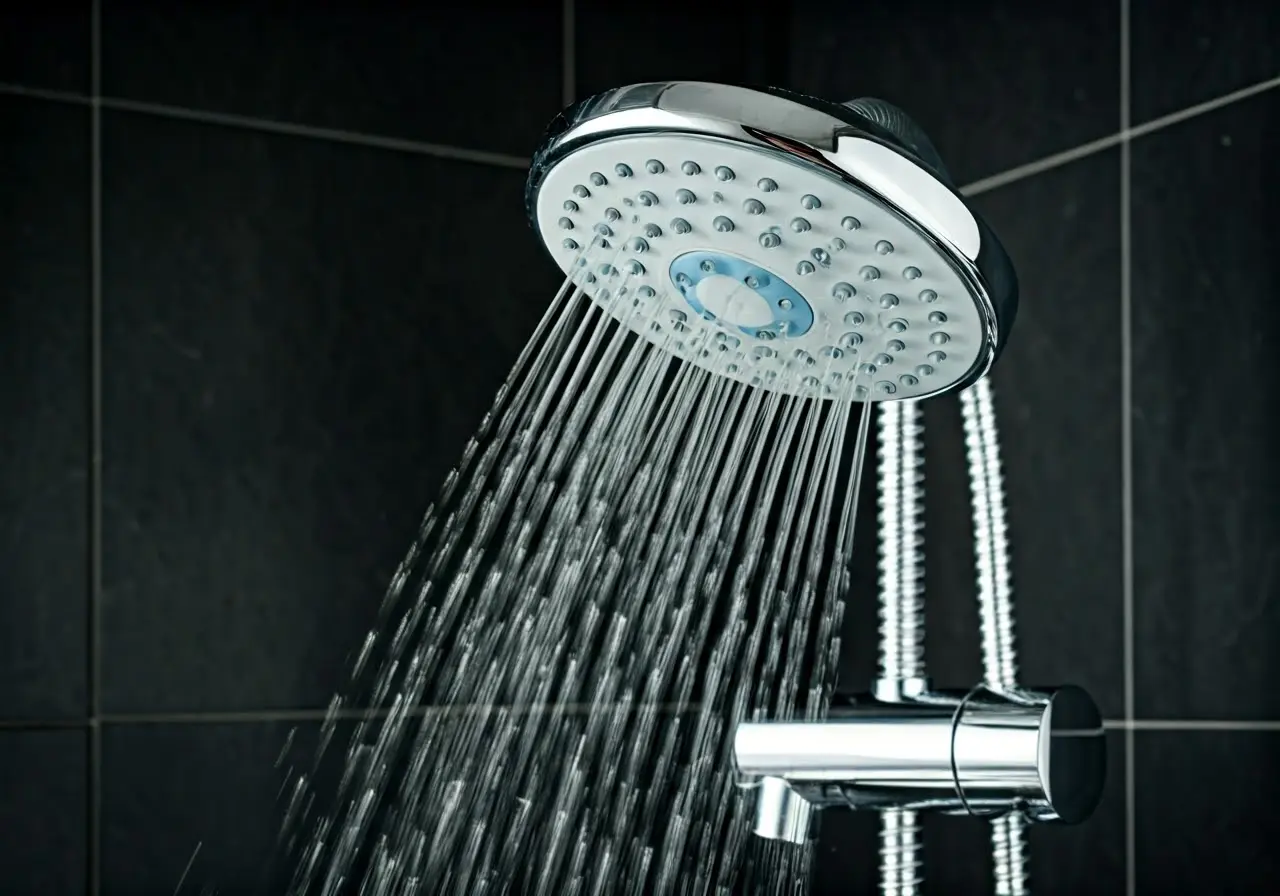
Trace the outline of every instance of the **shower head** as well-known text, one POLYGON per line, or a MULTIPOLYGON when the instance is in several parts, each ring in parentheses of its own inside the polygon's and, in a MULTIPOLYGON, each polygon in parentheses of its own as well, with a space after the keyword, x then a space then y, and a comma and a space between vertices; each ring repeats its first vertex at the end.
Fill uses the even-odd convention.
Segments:
POLYGON ((965 387, 986 374, 1005 343, 1018 304, 1016 278, 1004 250, 984 222, 961 198, 925 136, 902 112, 879 100, 857 100, 842 106, 790 93, 697 82, 665 82, 622 87, 578 103, 556 118, 532 163, 526 191, 527 214, 559 267, 610 314, 664 350, 717 374, 775 391, 859 400, 917 399, 965 387))

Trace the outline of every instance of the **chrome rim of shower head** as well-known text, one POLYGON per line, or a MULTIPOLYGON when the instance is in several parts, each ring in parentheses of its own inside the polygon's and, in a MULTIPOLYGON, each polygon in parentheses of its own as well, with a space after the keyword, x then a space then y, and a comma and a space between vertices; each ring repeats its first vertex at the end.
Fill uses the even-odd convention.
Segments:
POLYGON ((925 152, 854 106, 842 106, 788 93, 698 82, 666 82, 626 86, 578 103, 556 118, 532 163, 526 191, 527 214, 558 266, 612 315, 664 350, 717 374, 775 391, 858 400, 917 399, 968 386, 987 373, 1005 343, 1017 306, 1017 278, 999 241, 925 152))

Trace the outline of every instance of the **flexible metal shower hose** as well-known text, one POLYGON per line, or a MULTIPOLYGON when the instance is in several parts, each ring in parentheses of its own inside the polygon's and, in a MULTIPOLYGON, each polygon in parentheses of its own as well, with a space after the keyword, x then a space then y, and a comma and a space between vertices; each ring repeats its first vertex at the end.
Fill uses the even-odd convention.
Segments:
MULTIPOLYGON (((878 471, 880 569, 881 678, 894 683, 924 678, 923 633, 923 448, 919 406, 913 402, 889 402, 879 405, 880 453, 878 471)), ((990 383, 985 378, 960 394, 970 484, 985 683, 998 690, 1015 689, 1017 668, 1006 508, 994 405, 990 383)), ((920 831, 915 811, 894 809, 882 813, 880 854, 881 888, 884 896, 918 896, 921 878, 920 831)), ((1026 826, 1020 815, 1010 814, 995 820, 991 828, 995 896, 1027 896, 1026 826)))
MULTIPOLYGON (((919 407, 915 402, 897 401, 880 403, 878 424, 880 441, 878 472, 879 529, 880 679, 898 684, 925 676, 923 648, 923 541, 922 537, 923 491, 922 471, 923 449, 919 407)), ((915 811, 891 808, 881 814, 880 877, 884 896, 917 896, 921 880, 920 829, 915 811)))
MULTIPOLYGON (((1000 691, 1016 689, 1017 665, 1005 495, 992 390, 986 378, 960 393, 971 495, 984 675, 987 684, 1000 691)), ((1013 813, 994 819, 992 830, 993 869, 996 896, 1027 896, 1026 824, 1021 816, 1013 813)))

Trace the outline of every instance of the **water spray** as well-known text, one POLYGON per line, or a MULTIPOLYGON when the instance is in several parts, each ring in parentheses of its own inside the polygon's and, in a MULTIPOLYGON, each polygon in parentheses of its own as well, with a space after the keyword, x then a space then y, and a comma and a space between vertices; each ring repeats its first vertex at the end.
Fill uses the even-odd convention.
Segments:
POLYGON ((887 894, 916 894, 921 877, 915 813, 928 811, 993 817, 994 890, 1001 895, 1026 893, 1024 821, 1074 823, 1089 817, 1099 799, 1105 768, 1105 742, 1097 706, 1080 688, 1023 689, 1017 683, 1004 500, 989 372, 1007 341, 1019 300, 1013 267, 997 238, 958 193, 929 138, 897 108, 873 98, 837 104, 785 92, 689 82, 630 85, 580 102, 555 119, 531 167, 526 196, 528 216, 556 263, 582 292, 624 326, 688 364, 768 392, 879 406, 881 442, 881 676, 866 695, 838 697, 823 720, 742 722, 733 740, 737 771, 755 790, 757 836, 805 844, 815 810, 835 807, 882 812, 882 890, 887 894), (923 617, 919 400, 956 392, 962 397, 975 526, 979 603, 986 681, 962 690, 936 690, 926 677, 922 649, 923 617))

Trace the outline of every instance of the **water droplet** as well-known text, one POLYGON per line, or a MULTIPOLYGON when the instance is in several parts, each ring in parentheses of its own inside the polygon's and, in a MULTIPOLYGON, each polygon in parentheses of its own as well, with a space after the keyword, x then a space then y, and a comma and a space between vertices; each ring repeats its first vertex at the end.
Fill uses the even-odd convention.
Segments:
POLYGON ((690 161, 686 161, 681 164, 681 169, 685 175, 693 176, 698 174, 702 171, 700 167, 696 162, 690 161))
POLYGON ((723 182, 727 182, 733 180, 735 175, 732 169, 726 166, 718 166, 715 170, 715 175, 717 179, 723 182))
POLYGON ((772 192, 777 190, 778 186, 775 180, 766 177, 759 180, 756 186, 763 192, 772 192))

